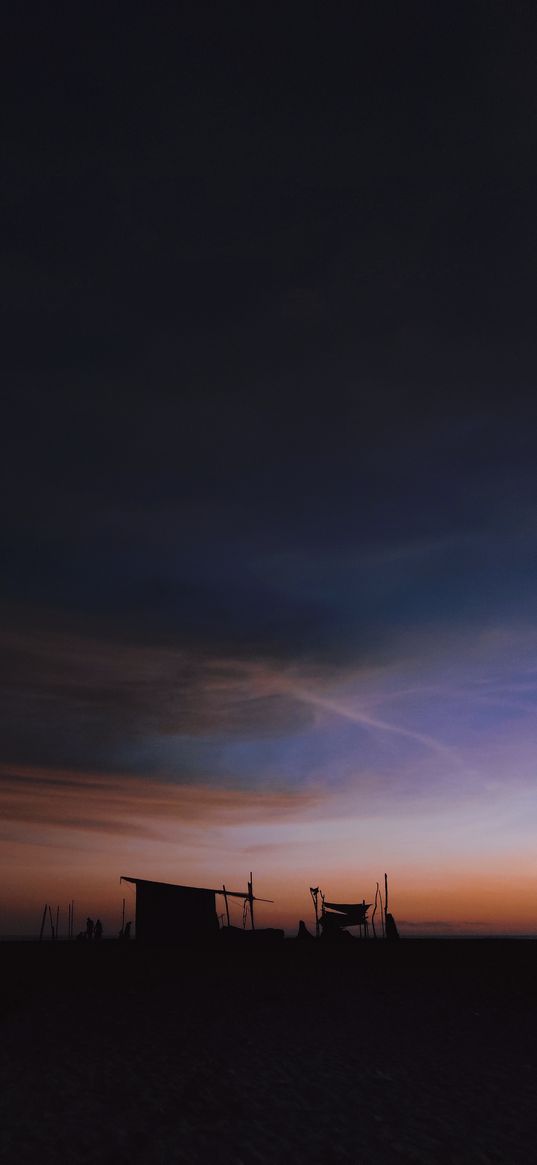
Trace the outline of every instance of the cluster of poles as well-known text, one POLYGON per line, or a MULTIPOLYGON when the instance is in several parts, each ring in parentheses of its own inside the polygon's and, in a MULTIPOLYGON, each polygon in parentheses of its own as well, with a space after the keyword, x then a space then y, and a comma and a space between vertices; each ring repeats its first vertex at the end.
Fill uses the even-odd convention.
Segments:
POLYGON ((219 916, 222 925, 225 916, 227 928, 231 927, 229 904, 229 898, 238 898, 243 900, 242 926, 246 928, 248 917, 250 921, 251 930, 255 930, 254 911, 254 901, 271 902, 272 900, 261 899, 254 896, 253 889, 253 875, 250 871, 247 893, 241 892, 233 892, 228 890, 224 884, 222 890, 215 892, 224 896, 225 914, 219 916))
MULTIPOLYGON (((56 941, 61 937, 64 939, 73 939, 75 936, 75 903, 72 899, 67 906, 67 933, 60 936, 60 920, 63 916, 59 904, 54 910, 49 903, 45 904, 43 911, 40 928, 39 941, 43 940, 50 926, 49 936, 52 941, 56 941)), ((124 936, 125 930, 125 915, 126 901, 123 897, 122 908, 122 923, 120 937, 124 936)))
MULTIPOLYGON (((53 941, 57 940, 60 936, 60 906, 58 905, 54 913, 51 905, 47 903, 44 907, 41 923, 39 941, 43 939, 48 922, 50 926, 50 936, 53 941)), ((67 911, 67 935, 65 937, 72 939, 74 935, 74 899, 68 904, 67 911)))

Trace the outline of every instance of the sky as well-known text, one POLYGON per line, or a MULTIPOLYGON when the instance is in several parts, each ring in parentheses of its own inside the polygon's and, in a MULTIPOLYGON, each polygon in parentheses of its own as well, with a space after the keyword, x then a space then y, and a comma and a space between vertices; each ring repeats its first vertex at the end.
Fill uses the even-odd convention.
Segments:
POLYGON ((45 902, 103 918, 106 935, 119 930, 123 895, 132 910, 134 893, 120 875, 242 890, 252 869, 261 925, 311 925, 310 885, 320 885, 330 900, 370 900, 387 870, 393 911, 402 933, 537 933, 537 475, 536 468, 537 96, 533 5, 474 1, 443 6, 418 3, 260 11, 239 5, 163 5, 147 10, 13 11, 8 17, 2 157, 3 447, 1 612, 0 934, 36 933, 45 902))

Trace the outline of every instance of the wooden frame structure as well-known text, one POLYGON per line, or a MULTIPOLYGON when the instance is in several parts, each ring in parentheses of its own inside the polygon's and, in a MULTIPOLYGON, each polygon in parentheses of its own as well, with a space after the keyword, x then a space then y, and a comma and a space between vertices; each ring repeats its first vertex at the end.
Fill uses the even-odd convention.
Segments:
POLYGON ((251 929, 255 931, 254 902, 269 902, 273 901, 256 897, 253 892, 253 876, 250 872, 247 892, 230 891, 223 883, 222 889, 210 889, 158 882, 122 875, 119 881, 134 884, 136 888, 136 936, 140 941, 154 943, 163 942, 178 943, 194 939, 209 938, 220 930, 215 901, 216 895, 222 895, 224 899, 227 928, 232 929, 229 910, 229 898, 242 899, 244 903, 243 918, 243 928, 249 913, 251 929))
POLYGON ((367 913, 371 905, 362 900, 362 903, 344 903, 328 902, 322 890, 318 887, 309 887, 314 906, 317 937, 335 937, 350 928, 358 927, 361 939, 369 936, 369 923, 376 939, 375 917, 380 906, 381 933, 383 938, 397 940, 399 936, 395 921, 388 909, 388 875, 384 873, 384 903, 378 881, 376 887, 373 913, 370 920, 367 913), (321 909, 319 912, 319 897, 321 901, 321 909))

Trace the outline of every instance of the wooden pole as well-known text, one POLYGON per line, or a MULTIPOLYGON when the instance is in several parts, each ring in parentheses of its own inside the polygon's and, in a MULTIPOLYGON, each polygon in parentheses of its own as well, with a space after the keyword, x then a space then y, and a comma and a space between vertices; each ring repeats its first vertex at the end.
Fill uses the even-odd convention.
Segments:
POLYGON ((312 897, 314 905, 315 914, 316 936, 318 939, 319 935, 319 923, 318 902, 319 888, 310 888, 310 893, 312 897))
POLYGON ((230 927, 230 919, 228 899, 225 885, 223 883, 223 891, 225 903, 225 907, 227 920, 227 926, 230 927))
POLYGON ((251 924, 252 930, 255 930, 254 914, 253 901, 253 876, 251 871, 250 873, 250 880, 248 884, 248 893, 250 908, 251 924))
POLYGON ((53 942, 55 938, 54 927, 54 926, 52 914, 50 904, 48 907, 50 923, 51 927, 51 936, 53 942))
POLYGON ((375 921, 374 922, 377 909, 378 896, 379 890, 379 884, 377 881, 376 888, 374 906, 373 913, 371 919, 372 930, 373 932, 373 937, 376 938, 375 921))
POLYGON ((39 941, 42 941, 44 929, 48 907, 45 903, 42 919, 40 931, 39 941))

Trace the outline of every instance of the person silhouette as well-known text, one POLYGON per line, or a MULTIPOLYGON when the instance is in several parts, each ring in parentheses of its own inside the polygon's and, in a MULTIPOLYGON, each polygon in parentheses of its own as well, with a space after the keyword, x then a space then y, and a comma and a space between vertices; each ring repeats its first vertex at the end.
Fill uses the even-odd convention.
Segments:
POLYGON ((94 933, 94 937, 96 941, 101 940, 103 931, 103 927, 99 918, 95 924, 94 933))
POLYGON ((92 919, 88 916, 86 923, 86 936, 88 940, 92 940, 94 933, 94 923, 92 919))

